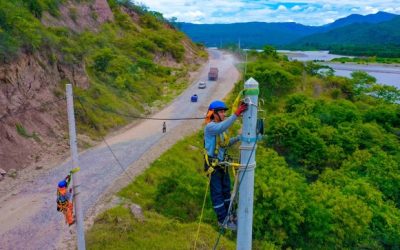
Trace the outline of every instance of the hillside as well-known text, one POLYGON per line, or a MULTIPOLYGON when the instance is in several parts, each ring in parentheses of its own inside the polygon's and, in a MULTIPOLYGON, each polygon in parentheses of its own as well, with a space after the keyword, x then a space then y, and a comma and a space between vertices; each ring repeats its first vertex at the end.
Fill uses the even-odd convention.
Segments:
POLYGON ((400 17, 395 17, 392 20, 375 24, 361 23, 353 24, 342 27, 323 33, 315 34, 302 38, 288 46, 292 48, 311 49, 319 49, 339 51, 346 53, 346 49, 351 50, 360 55, 376 55, 384 57, 400 57, 400 31, 398 27, 400 26, 400 17))
POLYGON ((68 151, 68 132, 66 123, 65 83, 72 83, 76 97, 75 104, 80 146, 85 147, 93 144, 92 140, 126 124, 134 119, 118 114, 118 112, 133 115, 146 114, 166 103, 179 93, 187 86, 190 72, 206 59, 206 53, 164 20, 160 13, 150 12, 127 1, 104 0, 32 1, 0 1, 0 156, 1 168, 6 170, 23 168, 34 165, 40 169, 44 163, 60 158, 68 151), (89 113, 84 115, 84 111, 79 103, 84 104, 89 113))
POLYGON ((244 23, 222 24, 204 24, 176 23, 177 27, 189 36, 193 41, 202 43, 206 46, 224 47, 225 46, 240 43, 241 48, 262 48, 267 44, 272 45, 278 48, 285 48, 289 44, 293 44, 300 39, 309 36, 337 29, 348 25, 357 24, 375 24, 391 20, 399 15, 383 12, 377 12, 379 13, 362 16, 363 15, 351 15, 337 20, 329 24, 321 26, 308 26, 296 23, 274 23, 254 22, 244 23))

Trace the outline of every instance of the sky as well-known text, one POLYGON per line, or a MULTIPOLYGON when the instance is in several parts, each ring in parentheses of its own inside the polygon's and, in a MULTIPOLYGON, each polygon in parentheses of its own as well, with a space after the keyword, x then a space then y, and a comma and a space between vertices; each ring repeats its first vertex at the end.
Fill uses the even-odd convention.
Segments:
POLYGON ((165 18, 169 18, 176 17, 178 22, 187 22, 200 24, 211 23, 226 23, 249 22, 255 21, 262 22, 294 22, 306 25, 318 26, 333 22, 337 19, 353 14, 367 15, 382 11, 400 15, 400 0, 320 0, 318 1, 312 0, 274 1, 262 0, 141 0, 133 2, 147 6, 150 10, 162 13, 165 18))

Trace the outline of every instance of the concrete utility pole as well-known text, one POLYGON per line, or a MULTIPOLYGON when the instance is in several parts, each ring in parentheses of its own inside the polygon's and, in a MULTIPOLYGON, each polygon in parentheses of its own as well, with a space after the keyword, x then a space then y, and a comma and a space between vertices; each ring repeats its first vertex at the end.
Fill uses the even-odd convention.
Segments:
POLYGON ((245 102, 249 105, 247 110, 244 112, 243 117, 242 142, 240 147, 241 153, 241 158, 240 160, 241 166, 239 170, 239 181, 242 180, 239 187, 238 221, 237 242, 237 250, 250 250, 252 246, 253 203, 254 185, 254 171, 256 164, 255 160, 257 137, 256 133, 258 101, 259 85, 257 81, 251 78, 244 83, 245 95, 245 102))
MULTIPOLYGON (((84 224, 80 198, 80 190, 79 171, 71 175, 73 184, 74 204, 76 221, 77 235, 77 246, 78 250, 85 250, 84 224)), ((75 121, 73 101, 72 84, 66 84, 67 105, 69 128, 70 146, 72 162, 72 169, 79 167, 78 157, 77 142, 76 136, 75 121)))

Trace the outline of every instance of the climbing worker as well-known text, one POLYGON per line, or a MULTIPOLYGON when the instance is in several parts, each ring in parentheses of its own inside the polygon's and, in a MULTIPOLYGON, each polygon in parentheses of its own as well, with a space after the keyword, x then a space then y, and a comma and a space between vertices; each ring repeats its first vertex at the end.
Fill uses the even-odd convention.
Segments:
POLYGON ((75 223, 73 212, 72 193, 71 189, 68 190, 68 186, 70 181, 70 176, 69 174, 66 178, 58 183, 57 194, 57 211, 61 212, 64 214, 66 223, 69 225, 71 225, 75 223))
POLYGON ((166 123, 164 120, 162 128, 163 133, 166 133, 166 123))
POLYGON ((225 219, 228 215, 228 211, 230 202, 230 179, 227 167, 217 164, 225 160, 225 156, 226 148, 239 141, 240 140, 240 136, 228 138, 225 132, 244 111, 247 110, 247 104, 241 103, 233 115, 232 115, 225 120, 225 111, 228 109, 224 102, 215 99, 209 106, 206 118, 206 125, 204 129, 204 144, 206 152, 205 155, 205 171, 211 174, 210 178, 210 191, 213 207, 218 219, 219 226, 232 230, 236 230, 236 223, 232 220, 228 219, 226 222, 225 219), (212 172, 208 170, 211 168, 212 172))

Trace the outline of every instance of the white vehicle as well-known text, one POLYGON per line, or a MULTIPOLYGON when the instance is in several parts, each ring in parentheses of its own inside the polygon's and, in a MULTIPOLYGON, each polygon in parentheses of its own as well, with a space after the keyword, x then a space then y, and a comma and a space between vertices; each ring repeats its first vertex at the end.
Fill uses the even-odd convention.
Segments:
POLYGON ((202 81, 198 83, 198 88, 201 89, 205 89, 206 87, 206 83, 202 81))

